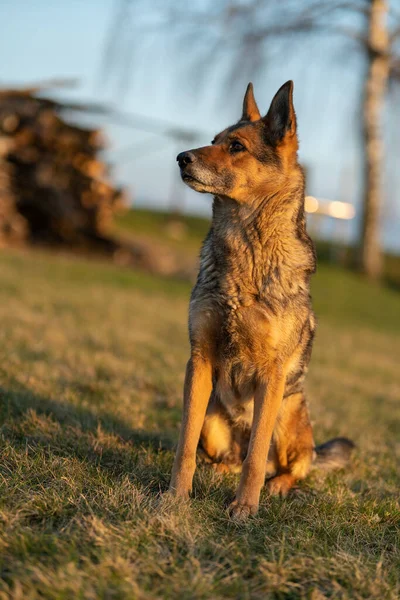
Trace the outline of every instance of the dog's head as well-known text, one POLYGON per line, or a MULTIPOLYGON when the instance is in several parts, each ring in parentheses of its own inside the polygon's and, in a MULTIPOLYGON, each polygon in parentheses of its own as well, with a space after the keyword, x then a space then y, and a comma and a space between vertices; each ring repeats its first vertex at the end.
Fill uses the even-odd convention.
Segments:
POLYGON ((195 191, 228 197, 239 202, 245 202, 255 197, 259 197, 274 193, 279 190, 297 166, 297 153, 298 147, 296 117, 293 105, 293 81, 288 81, 277 92, 265 117, 261 117, 254 96, 252 83, 248 85, 244 99, 242 116, 239 122, 216 135, 211 145, 180 153, 177 158, 183 181, 195 191))

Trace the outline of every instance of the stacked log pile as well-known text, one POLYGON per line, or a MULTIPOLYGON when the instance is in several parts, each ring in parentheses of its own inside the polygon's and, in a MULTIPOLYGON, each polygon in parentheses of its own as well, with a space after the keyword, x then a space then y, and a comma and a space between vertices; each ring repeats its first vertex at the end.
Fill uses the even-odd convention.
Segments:
POLYGON ((101 131, 82 127, 68 122, 65 117, 67 106, 54 100, 38 97, 35 90, 0 90, 0 245, 24 241, 78 247, 96 248, 107 251, 116 251, 118 244, 110 238, 113 214, 124 204, 124 194, 110 183, 108 166, 98 157, 105 145, 101 131))
POLYGON ((76 117, 76 111, 106 111, 103 107, 62 103, 42 96, 43 88, 19 90, 0 90, 0 246, 34 243, 105 255, 119 264, 161 274, 193 278, 193 266, 185 264, 179 255, 151 241, 115 238, 112 234, 113 214, 126 204, 123 192, 112 185, 108 166, 101 158, 101 152, 106 145, 101 130, 85 128, 69 121, 68 116, 76 117))
POLYGON ((8 139, 4 137, 0 137, 0 247, 7 245, 7 243, 18 243, 24 240, 27 234, 27 225, 25 220, 18 211, 16 207, 16 199, 12 189, 11 180, 12 167, 7 162, 6 157, 10 149, 10 144, 8 139))

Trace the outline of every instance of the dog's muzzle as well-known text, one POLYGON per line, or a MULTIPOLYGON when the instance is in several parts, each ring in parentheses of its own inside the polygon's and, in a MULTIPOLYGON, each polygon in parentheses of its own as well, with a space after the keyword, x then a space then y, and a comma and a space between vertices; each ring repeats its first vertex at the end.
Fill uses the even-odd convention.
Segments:
POLYGON ((188 151, 184 152, 182 152, 178 155, 176 159, 178 163, 181 170, 185 170, 186 166, 194 162, 195 160, 195 156, 192 152, 188 151))

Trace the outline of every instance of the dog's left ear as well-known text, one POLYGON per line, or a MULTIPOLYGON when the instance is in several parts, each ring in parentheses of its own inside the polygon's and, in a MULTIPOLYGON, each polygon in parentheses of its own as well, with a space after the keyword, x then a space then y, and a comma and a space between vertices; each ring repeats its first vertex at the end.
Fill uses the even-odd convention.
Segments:
POLYGON ((295 112, 293 104, 293 81, 290 80, 283 84, 274 97, 271 103, 268 113, 263 120, 268 129, 269 137, 273 143, 279 144, 286 136, 295 137, 297 129, 295 112))
POLYGON ((254 97, 253 84, 250 82, 247 87, 243 103, 243 110, 242 114, 241 121, 257 121, 261 119, 261 115, 254 97))

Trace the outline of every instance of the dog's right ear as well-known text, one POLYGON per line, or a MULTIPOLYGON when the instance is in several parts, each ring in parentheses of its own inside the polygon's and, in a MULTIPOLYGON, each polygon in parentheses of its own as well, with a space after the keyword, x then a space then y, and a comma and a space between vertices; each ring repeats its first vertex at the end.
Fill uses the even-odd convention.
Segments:
POLYGON ((242 114, 241 121, 257 121, 262 118, 257 105, 254 97, 253 84, 250 82, 247 87, 247 89, 244 97, 243 106, 243 110, 242 114))

